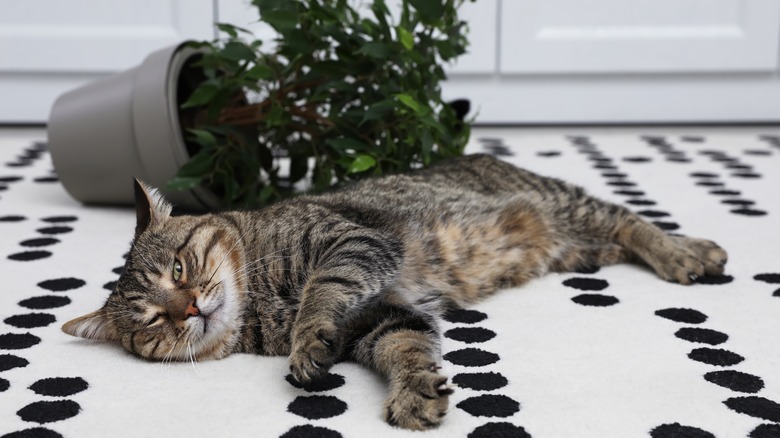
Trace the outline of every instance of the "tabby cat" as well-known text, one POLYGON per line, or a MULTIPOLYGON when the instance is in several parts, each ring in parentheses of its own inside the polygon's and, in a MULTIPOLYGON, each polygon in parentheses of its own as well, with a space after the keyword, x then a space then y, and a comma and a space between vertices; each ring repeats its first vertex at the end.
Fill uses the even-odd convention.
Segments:
POLYGON ((437 317, 447 309, 465 307, 500 289, 521 284, 540 275, 633 260, 647 264, 663 279, 689 285, 703 275, 722 275, 728 254, 712 241, 669 235, 622 207, 587 196, 583 189, 552 178, 542 177, 486 155, 473 155, 447 161, 426 170, 365 180, 326 194, 297 197, 257 211, 237 211, 195 216, 171 216, 171 207, 154 188, 135 182, 137 226, 123 274, 102 308, 63 325, 64 332, 85 338, 116 341, 135 355, 154 360, 218 359, 237 352, 288 356, 291 373, 302 384, 322 378, 336 361, 353 360, 381 373, 389 382, 389 395, 382 410, 387 423, 410 429, 428 429, 442 422, 452 390, 436 364, 440 359, 437 317))

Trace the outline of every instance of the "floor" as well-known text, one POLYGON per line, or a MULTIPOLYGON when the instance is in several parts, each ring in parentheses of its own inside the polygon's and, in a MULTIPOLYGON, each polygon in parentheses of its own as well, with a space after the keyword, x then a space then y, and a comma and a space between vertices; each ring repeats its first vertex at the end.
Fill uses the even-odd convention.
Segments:
POLYGON ((0 424, 0 437, 184 436, 362 437, 369 433, 379 436, 474 437, 780 437, 780 195, 780 128, 707 128, 534 129, 475 129, 467 152, 488 152, 532 171, 578 183, 595 196, 627 206, 665 231, 715 240, 730 252, 725 276, 709 277, 689 287, 663 282, 645 268, 627 265, 543 277, 517 289, 503 291, 470 309, 450 314, 443 323, 443 370, 457 386, 447 417, 439 429, 414 434, 383 424, 380 409, 386 393, 382 380, 353 364, 337 364, 320 388, 299 388, 288 383, 286 359, 236 355, 220 361, 160 365, 135 358, 115 345, 76 340, 58 330, 63 322, 98 308, 110 292, 132 237, 135 216, 131 209, 83 206, 68 196, 53 171, 42 130, 0 130, 0 424))

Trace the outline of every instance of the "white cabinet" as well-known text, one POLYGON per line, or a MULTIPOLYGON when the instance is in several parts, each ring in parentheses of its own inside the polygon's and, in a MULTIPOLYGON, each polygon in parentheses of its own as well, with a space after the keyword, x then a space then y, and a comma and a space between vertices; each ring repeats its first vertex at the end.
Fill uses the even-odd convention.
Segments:
POLYGON ((58 95, 89 80, 134 66, 153 50, 190 38, 209 39, 213 37, 213 5, 212 0, 11 0, 1 0, 0 5, 0 97, 0 123, 46 122, 51 104, 58 95))
MULTIPOLYGON (((443 86, 445 98, 470 98, 480 122, 540 124, 559 123, 780 122, 780 80, 778 56, 780 52, 780 0, 479 0, 465 3, 461 12, 470 24, 470 51, 447 69, 450 78, 443 86)), ((247 0, 1 0, 0 5, 0 113, 0 122, 46 122, 51 103, 59 94, 86 81, 136 65, 152 50, 186 39, 212 39, 214 20, 250 27, 258 38, 272 39, 273 31, 257 22, 257 13, 247 0)))

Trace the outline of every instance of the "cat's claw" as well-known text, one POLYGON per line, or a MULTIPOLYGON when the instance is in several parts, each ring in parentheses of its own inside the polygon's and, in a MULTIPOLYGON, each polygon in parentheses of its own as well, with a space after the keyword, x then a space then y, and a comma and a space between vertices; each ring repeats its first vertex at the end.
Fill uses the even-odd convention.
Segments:
POLYGON ((291 375, 299 382, 304 384, 322 378, 327 374, 329 369, 335 362, 339 354, 337 330, 332 326, 323 325, 316 329, 312 328, 296 330, 293 336, 292 351, 289 357, 291 375))

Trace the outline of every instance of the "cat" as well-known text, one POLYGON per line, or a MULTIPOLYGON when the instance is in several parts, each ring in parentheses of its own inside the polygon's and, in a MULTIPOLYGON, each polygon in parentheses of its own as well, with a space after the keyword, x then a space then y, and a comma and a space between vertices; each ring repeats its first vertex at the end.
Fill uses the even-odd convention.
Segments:
POLYGON ((256 211, 233 211, 194 216, 171 216, 172 206, 154 189, 135 181, 137 226, 124 271, 102 309, 65 323, 62 330, 71 335, 92 339, 116 341, 133 354, 152 360, 215 360, 237 352, 288 356, 291 375, 303 385, 321 379, 337 361, 353 360, 387 377, 390 392, 382 411, 388 424, 419 431, 441 424, 453 389, 439 372, 440 342, 436 318, 448 309, 466 307, 499 289, 519 285, 542 274, 631 261, 645 263, 664 280, 690 285, 703 275, 722 275, 728 254, 714 242, 667 234, 621 206, 590 197, 580 187, 523 170, 488 155, 478 154, 452 159, 427 169, 359 181, 325 194, 299 196, 256 211))

